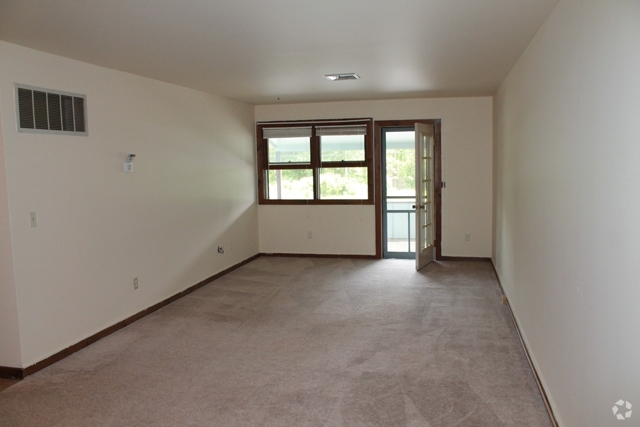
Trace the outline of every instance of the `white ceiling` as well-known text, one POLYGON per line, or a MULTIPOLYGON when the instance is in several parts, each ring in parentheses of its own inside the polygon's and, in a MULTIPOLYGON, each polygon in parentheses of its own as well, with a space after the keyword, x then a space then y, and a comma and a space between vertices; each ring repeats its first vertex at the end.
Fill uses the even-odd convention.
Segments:
POLYGON ((199 0, 0 0, 0 39, 13 43, 102 66, 129 72, 255 104, 306 102, 339 100, 492 95, 555 6, 559 0, 199 0), (356 72, 362 80, 330 82, 323 78, 323 74, 356 72))

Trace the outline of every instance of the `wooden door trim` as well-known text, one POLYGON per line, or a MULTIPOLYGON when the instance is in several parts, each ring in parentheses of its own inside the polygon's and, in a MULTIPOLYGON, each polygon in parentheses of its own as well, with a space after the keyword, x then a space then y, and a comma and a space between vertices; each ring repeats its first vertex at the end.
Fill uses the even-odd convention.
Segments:
POLYGON ((374 146, 375 194, 374 193, 375 206, 376 258, 381 259, 383 254, 382 249, 382 180, 381 171, 382 145, 382 128, 403 127, 413 127, 415 123, 421 123, 434 126, 434 145, 435 181, 434 185, 435 191, 435 216, 436 220, 435 235, 436 261, 441 259, 442 219, 441 211, 442 207, 442 184, 441 145, 441 119, 420 119, 418 120, 386 120, 374 122, 374 146))

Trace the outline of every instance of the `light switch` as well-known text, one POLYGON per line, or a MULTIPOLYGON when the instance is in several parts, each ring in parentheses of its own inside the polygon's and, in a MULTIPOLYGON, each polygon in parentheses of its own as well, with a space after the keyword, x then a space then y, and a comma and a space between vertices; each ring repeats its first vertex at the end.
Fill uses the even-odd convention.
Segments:
POLYGON ((37 223, 36 214, 35 212, 31 212, 29 213, 30 223, 30 227, 33 228, 37 227, 37 223))

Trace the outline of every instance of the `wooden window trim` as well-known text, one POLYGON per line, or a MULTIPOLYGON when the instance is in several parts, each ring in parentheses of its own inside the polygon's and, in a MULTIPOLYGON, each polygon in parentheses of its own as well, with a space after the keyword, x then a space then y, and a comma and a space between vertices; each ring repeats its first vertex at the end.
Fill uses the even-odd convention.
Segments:
POLYGON ((258 203, 266 205, 375 205, 375 193, 376 171, 374 165, 374 147, 373 120, 369 118, 360 118, 356 119, 326 120, 291 121, 283 122, 256 122, 257 169, 258 181, 258 203), (266 127, 291 127, 307 125, 313 128, 310 144, 311 160, 309 164, 285 164, 269 165, 268 150, 268 140, 262 137, 262 129, 266 127), (337 125, 365 125, 367 129, 364 146, 365 156, 365 161, 341 161, 321 162, 320 155, 320 137, 316 135, 315 127, 320 125, 326 126, 337 125), (319 176, 320 168, 343 168, 346 167, 366 167, 368 171, 368 194, 367 199, 320 199, 319 176), (291 170, 294 169, 302 170, 307 169, 312 170, 314 199, 288 199, 284 200, 270 199, 266 197, 268 186, 267 174, 269 170, 291 170))

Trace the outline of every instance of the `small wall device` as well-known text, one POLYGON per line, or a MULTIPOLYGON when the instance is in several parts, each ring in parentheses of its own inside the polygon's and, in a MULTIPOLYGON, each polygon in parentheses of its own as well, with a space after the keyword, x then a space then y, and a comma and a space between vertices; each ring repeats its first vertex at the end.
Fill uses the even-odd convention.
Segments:
POLYGON ((133 171, 133 160, 136 156, 136 154, 129 154, 124 164, 124 172, 127 173, 132 173, 133 171))

